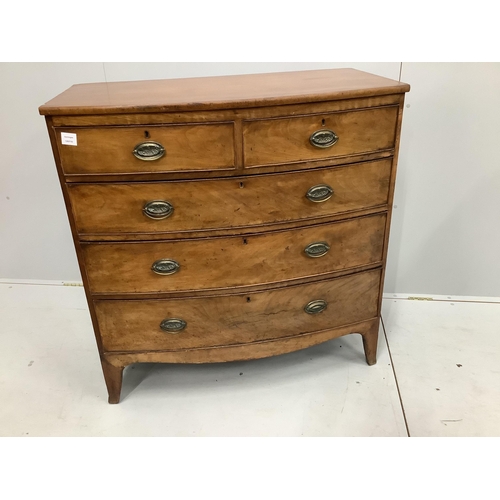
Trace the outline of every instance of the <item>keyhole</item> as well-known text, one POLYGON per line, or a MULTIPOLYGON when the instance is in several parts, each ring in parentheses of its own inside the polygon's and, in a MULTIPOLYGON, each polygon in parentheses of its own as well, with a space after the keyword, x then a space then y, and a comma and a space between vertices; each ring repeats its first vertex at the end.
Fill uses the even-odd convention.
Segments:
POLYGON ((322 126, 325 126, 325 119, 322 119, 322 126))
POLYGON ((240 188, 243 188, 244 187, 244 183, 242 182, 239 183, 240 188))
POLYGON ((247 297, 246 300, 247 304, 248 303, 251 301, 250 297, 247 297))
POLYGON ((145 138, 150 138, 150 135, 148 131, 146 130, 144 133, 145 138))
POLYGON ((247 244, 247 240, 245 237, 243 240, 243 244, 247 245, 245 244, 247 244))

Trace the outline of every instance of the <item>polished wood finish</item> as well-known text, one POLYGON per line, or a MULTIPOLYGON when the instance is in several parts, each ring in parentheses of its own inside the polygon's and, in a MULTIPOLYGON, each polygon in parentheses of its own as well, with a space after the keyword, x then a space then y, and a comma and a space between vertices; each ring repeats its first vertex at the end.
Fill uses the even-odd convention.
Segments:
POLYGON ((41 107, 40 113, 46 115, 95 115, 125 113, 138 113, 219 109, 229 109, 301 103, 308 103, 403 93, 409 91, 409 85, 371 74, 351 69, 323 70, 195 78, 144 81, 92 83, 73 86, 41 107))
POLYGON ((346 167, 316 169, 311 172, 305 172, 247 177, 243 176, 221 180, 176 181, 153 183, 126 183, 74 184, 68 187, 77 229, 81 237, 106 235, 121 237, 126 233, 136 233, 141 239, 148 239, 151 233, 173 233, 251 228, 257 226, 267 226, 284 222, 314 220, 336 215, 385 205, 388 201, 391 159, 361 163, 346 167), (146 203, 154 200, 168 201, 174 208, 173 214, 165 219, 151 219, 142 212, 146 203), (325 202, 312 202, 305 196, 310 188, 322 184, 330 185, 335 193, 325 202))
MULTIPOLYGON (((395 153, 393 159, 393 165, 389 189, 389 206, 387 212, 386 226, 385 233, 383 255, 383 260, 385 264, 387 258, 391 221, 392 215, 393 203, 396 180, 397 166, 398 162, 399 146, 401 138, 401 131, 405 96, 404 94, 399 97, 400 101, 396 133, 395 153)), ((381 308, 383 293, 383 289, 386 267, 384 264, 382 272, 382 278, 380 283, 379 302, 379 311, 381 308)))
POLYGON ((115 404, 119 403, 122 384, 122 377, 124 366, 117 366, 110 364, 106 358, 103 358, 101 361, 102 368, 109 396, 108 399, 109 404, 115 404))
POLYGON ((332 272, 380 262, 382 255, 386 215, 382 214, 329 224, 323 224, 298 229, 239 237, 200 239, 190 240, 186 239, 166 242, 90 243, 82 245, 90 289, 93 293, 108 294, 129 294, 243 287, 251 285, 269 284, 301 278, 326 275, 332 272), (174 274, 165 276, 156 274, 151 270, 153 263, 162 259, 172 259, 180 265, 179 271, 174 274), (325 242, 331 247, 326 255, 316 258, 308 257, 304 251, 305 247, 314 242, 325 242))
POLYGON ((165 172, 226 169, 234 167, 233 124, 209 124, 205 125, 184 125, 136 127, 68 128, 55 129, 63 171, 67 174, 79 174, 94 173, 115 174, 131 172, 165 172), (146 161, 136 158, 132 153, 138 144, 149 141, 159 142, 166 150, 164 156, 156 160, 146 161), (61 144, 61 133, 72 133, 77 135, 78 146, 61 144))
MULTIPOLYGON (((393 148, 372 153, 320 160, 307 161, 289 164, 269 165, 244 169, 240 164, 235 169, 199 170, 168 172, 142 172, 115 173, 111 174, 107 173, 65 174, 64 178, 68 184, 81 183, 134 182, 187 180, 212 179, 220 179, 250 174, 255 175, 259 174, 304 171, 309 171, 316 168, 351 165, 363 162, 374 161, 381 159, 392 159, 394 152, 393 148)), ((238 147, 235 152, 235 157, 243 156, 241 151, 238 147)))
MULTIPOLYGON (((103 359, 103 350, 101 337, 99 331, 99 325, 93 304, 93 300, 89 285, 79 238, 76 230, 76 226, 72 212, 67 185, 62 171, 60 159, 58 151, 56 137, 51 116, 46 116, 45 119, 51 145, 57 170, 57 172, 68 217, 73 241, 75 248, 78 264, 84 287, 85 295, 89 310, 97 347, 102 361, 103 359)), ((107 372, 103 366, 104 375, 107 383, 107 372)))
POLYGON ((188 349, 172 351, 119 352, 105 353, 106 358, 112 366, 123 367, 136 362, 148 363, 164 362, 169 363, 189 363, 198 364, 210 362, 211 363, 257 359, 283 354, 306 348, 336 338, 349 334, 358 333, 364 337, 379 328, 380 317, 368 320, 318 332, 307 333, 276 339, 266 340, 240 345, 234 345, 205 348, 188 349))
MULTIPOLYGON (((361 334, 364 348, 367 349, 368 343, 364 338, 369 337, 369 344, 376 345, 374 333, 378 331, 381 318, 377 317, 366 321, 312 333, 308 333, 277 339, 267 340, 240 345, 231 345, 227 346, 169 351, 128 352, 118 353, 105 353, 106 362, 120 370, 113 372, 103 372, 108 374, 106 381, 109 393, 109 404, 120 403, 121 374, 124 367, 134 363, 179 363, 200 364, 250 360, 264 358, 288 353, 307 348, 340 337, 350 334, 361 334)), ((375 362, 375 351, 369 351, 369 358, 365 351, 365 358, 368 364, 372 366, 375 362)))
POLYGON ((351 98, 347 100, 314 102, 306 104, 298 104, 230 109, 174 112, 166 113, 160 112, 148 113, 90 115, 61 115, 51 116, 54 127, 76 127, 116 125, 120 126, 127 125, 174 124, 182 123, 231 122, 239 119, 244 120, 290 116, 298 116, 308 114, 335 112, 358 109, 362 109, 393 105, 399 106, 400 94, 360 98, 351 98))
POLYGON ((409 85, 353 70, 329 70, 293 73, 144 82, 76 85, 40 108, 46 120, 83 279, 110 403, 119 402, 124 366, 138 362, 202 363, 254 359, 290 352, 353 333, 361 334, 367 364, 375 364, 382 294, 404 99, 409 85), (131 152, 138 143, 149 140, 163 143, 167 155, 156 161, 138 161, 131 152), (165 220, 151 220, 142 213, 145 202, 164 198, 174 206, 173 214, 165 220), (317 149, 308 142, 312 131, 331 128, 340 138, 330 149, 317 149), (177 259, 181 270, 170 276, 159 276, 150 269, 155 259, 177 259), (330 184, 335 194, 325 202, 313 203, 304 196, 309 187, 330 184), (160 329, 161 320, 181 316, 186 322, 185 329, 175 335, 160 329), (303 249, 313 242, 325 242, 331 247, 324 257, 310 258, 303 249), (327 308, 318 314, 307 314, 303 309, 310 300, 327 300, 327 308), (61 145, 60 132, 77 133, 78 146, 61 145))
POLYGON ((368 365, 372 366, 372 365, 376 364, 376 359, 378 339, 379 326, 378 322, 372 324, 370 328, 362 335, 363 346, 365 354, 365 358, 368 365))
POLYGON ((311 284, 288 287, 271 291, 217 297, 161 300, 102 300, 95 303, 105 351, 138 351, 171 350, 244 344, 323 330, 372 318, 377 315, 380 269, 311 284), (161 321, 168 318, 179 318, 188 324, 180 333, 167 333, 160 328, 161 321), (303 310, 309 302, 318 299, 325 300, 328 304, 325 310, 316 314, 308 314, 303 310))
POLYGON ((364 110, 339 113, 321 114, 299 117, 244 122, 243 128, 244 148, 244 163, 247 167, 297 162, 366 153, 393 148, 395 139, 395 131, 398 107, 385 107, 364 110), (338 142, 329 148, 320 148, 313 146, 310 142, 310 137, 314 132, 325 129, 333 131, 338 137, 338 142))

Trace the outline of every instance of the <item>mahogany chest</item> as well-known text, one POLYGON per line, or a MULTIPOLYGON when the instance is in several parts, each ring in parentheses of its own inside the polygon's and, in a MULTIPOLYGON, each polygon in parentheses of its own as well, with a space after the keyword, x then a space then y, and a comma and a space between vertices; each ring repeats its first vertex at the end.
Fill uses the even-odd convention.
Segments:
POLYGON ((361 333, 367 364, 375 364, 380 314, 404 97, 409 85, 351 69, 343 69, 219 77, 75 85, 38 109, 46 121, 72 232, 111 404, 119 402, 123 368, 135 362, 207 363, 268 357, 301 349, 350 333, 361 333))

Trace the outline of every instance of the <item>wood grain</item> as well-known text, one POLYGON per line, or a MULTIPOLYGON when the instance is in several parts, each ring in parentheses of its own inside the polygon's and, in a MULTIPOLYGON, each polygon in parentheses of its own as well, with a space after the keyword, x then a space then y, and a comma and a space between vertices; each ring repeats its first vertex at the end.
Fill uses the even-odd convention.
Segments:
POLYGON ((121 353, 105 353, 103 358, 115 371, 108 370, 104 372, 109 374, 106 379, 109 395, 110 404, 119 403, 123 369, 127 365, 135 363, 188 363, 192 364, 225 362, 249 360, 269 357, 283 354, 303 349, 343 336, 356 333, 362 336, 365 353, 365 358, 369 364, 374 364, 373 357, 376 353, 367 350, 367 345, 373 338, 373 332, 378 332, 380 319, 377 317, 370 320, 322 331, 240 345, 170 351, 129 352, 121 353), (365 340, 367 336, 371 336, 369 342, 365 340))
MULTIPOLYGON (((290 337, 268 340, 241 345, 171 351, 161 351, 110 353, 105 353, 105 359, 114 366, 125 366, 136 362, 151 363, 208 363, 238 361, 263 358, 291 352, 309 347, 336 338, 349 334, 357 333, 364 336, 374 329, 379 327, 380 320, 378 317, 362 322, 317 332, 307 333, 290 337)), ((360 361, 364 360, 360 356, 360 361)))
POLYGON ((152 300, 169 298, 170 299, 178 298, 182 299, 194 297, 207 297, 225 295, 231 295, 237 293, 247 293, 264 291, 271 289, 285 288, 289 286, 318 282, 327 279, 331 279, 348 275, 350 274, 382 268, 383 262, 379 261, 370 264, 334 271, 319 275, 302 277, 284 281, 251 285, 246 285, 243 287, 231 287, 200 289, 175 290, 171 290, 155 292, 142 292, 135 294, 128 292, 101 293, 97 292, 92 293, 92 297, 96 300, 152 300))
POLYGON ((101 364, 105 381, 107 388, 109 397, 108 398, 108 404, 118 404, 120 400, 120 395, 122 386, 123 374, 124 366, 115 366, 111 364, 107 361, 105 357, 101 357, 101 364))
POLYGON ((322 224, 305 228, 239 237, 222 237, 190 240, 186 239, 166 242, 81 244, 92 293, 125 294, 160 292, 241 287, 259 284, 267 284, 299 278, 324 275, 336 271, 381 261, 385 226, 385 214, 371 216, 330 224, 322 224), (179 263, 180 269, 175 275, 163 276, 154 273, 151 269, 152 264, 159 259, 172 259, 179 263), (326 242, 331 248, 325 256, 318 258, 308 257, 303 250, 312 242, 326 242))
POLYGON ((133 241, 163 241, 183 239, 183 238, 194 239, 206 237, 225 236, 249 236, 257 232, 266 233, 280 230, 293 229, 309 225, 320 223, 328 223, 338 222, 353 217, 359 217, 387 212, 387 205, 383 204, 369 208, 323 216, 311 219, 306 219, 290 221, 285 221, 259 225, 240 227, 239 226, 219 229, 207 229, 169 232, 147 233, 130 233, 126 232, 116 233, 82 233, 78 236, 82 242, 110 242, 133 241))
MULTIPOLYGON (((399 151, 401 136, 401 131, 403 115, 405 96, 403 93, 400 97, 400 103, 397 123, 396 132, 395 154, 393 160, 389 190, 388 207, 385 235, 384 241, 383 258, 384 263, 387 261, 390 231, 393 208, 393 204, 396 181, 396 177, 399 151)), ((386 266, 384 265, 382 275, 380 286, 378 314, 381 314, 381 310, 386 266)))
POLYGON ((295 286, 264 292, 217 297, 164 300, 131 300, 127 301, 113 300, 95 301, 105 351, 135 351, 170 350, 242 344, 323 330, 372 318, 377 312, 379 283, 381 271, 376 270, 312 284, 295 286), (187 325, 184 330, 177 334, 165 333, 160 327, 161 321, 168 318, 178 318, 186 321, 187 325), (307 314, 303 309, 311 300, 324 299, 328 304, 327 309, 317 314, 307 314))
POLYGON ((366 361, 369 366, 376 364, 377 359, 378 337, 379 330, 379 326, 378 322, 371 325, 373 326, 363 333, 362 338, 366 361))
POLYGON ((103 173, 118 173, 137 172, 141 173, 182 171, 233 168, 235 158, 232 123, 219 124, 187 125, 131 127, 60 128, 56 129, 56 135, 63 171, 68 174, 103 173), (145 161, 134 157, 133 151, 138 144, 147 141, 159 142, 167 151, 162 158, 152 161, 145 161), (61 144, 62 132, 77 134, 77 146, 61 144))
POLYGON ((158 112, 237 108, 326 101, 395 94, 407 92, 410 85, 353 69, 330 69, 323 70, 288 72, 180 79, 125 82, 94 83, 75 85, 39 108, 40 113, 46 115, 77 115, 158 112))
POLYGON ((115 235, 115 239, 126 233, 136 233, 146 240, 153 233, 172 233, 226 229, 240 229, 293 221, 306 221, 379 206, 387 203, 391 165, 391 159, 357 164, 348 167, 319 169, 308 172, 240 177, 221 180, 180 181, 156 183, 74 184, 69 186, 70 197, 77 228, 80 235, 115 235), (167 200, 174 208, 173 214, 166 219, 156 220, 143 215, 143 207, 151 200, 167 200), (334 191, 333 196, 325 202, 317 203, 307 200, 306 195, 310 187, 327 183, 334 191))
POLYGON ((383 285, 404 99, 409 85, 349 69, 159 81, 76 85, 38 109, 45 115, 66 206, 111 404, 119 402, 123 367, 134 362, 206 363, 261 358, 299 350, 346 334, 361 333, 367 364, 375 364, 383 285), (144 218, 141 207, 149 200, 167 198, 175 207, 173 216, 160 222, 144 218), (139 161, 131 153, 137 144, 146 140, 162 142, 168 154, 156 162, 139 161), (339 143, 327 150, 314 149, 308 141, 312 131, 327 127, 339 134, 339 143), (303 194, 313 184, 332 184, 335 194, 327 203, 311 204, 303 194), (173 336, 159 330, 159 321, 169 316, 183 316, 188 324, 182 334, 173 336), (158 276, 151 271, 151 263, 162 258, 177 259, 182 268, 172 276, 158 276), (303 247, 315 241, 326 241, 332 249, 322 258, 307 258, 303 247), (325 312, 311 316, 302 311, 307 301, 320 297, 330 302, 325 312), (61 145, 60 131, 77 133, 78 147, 61 145))
POLYGON ((356 111, 267 120, 248 121, 243 123, 244 157, 244 163, 246 167, 314 160, 365 153, 393 148, 395 139, 395 130, 398 111, 398 106, 387 107, 356 111), (315 147, 310 142, 310 137, 314 132, 323 129, 333 130, 339 138, 336 144, 326 149, 315 147))
MULTIPOLYGON (((72 239, 74 244, 78 264, 84 287, 85 295, 91 318, 95 338, 99 354, 102 355, 102 343, 97 319, 94 308, 83 255, 74 219, 71 208, 71 204, 67 187, 64 179, 64 175, 61 166, 54 129, 52 125, 52 117, 48 116, 45 119, 51 145, 53 153, 60 185, 70 226, 72 239)), ((106 371, 104 375, 106 378, 106 371)))
POLYGON ((161 113, 106 114, 94 115, 63 115, 53 116, 53 124, 57 127, 87 126, 122 125, 175 124, 184 123, 195 123, 246 120, 256 118, 268 118, 340 111, 368 108, 399 104, 399 94, 355 99, 350 99, 338 101, 314 102, 305 104, 298 104, 236 109, 230 109, 161 113))
POLYGON ((304 162, 265 166, 248 168, 243 170, 232 169, 199 170, 168 172, 149 172, 107 173, 65 174, 65 182, 69 184, 76 183, 132 182, 160 181, 210 179, 226 178, 250 174, 253 175, 271 173, 278 173, 302 171, 325 167, 350 165, 363 162, 374 161, 381 159, 392 158, 394 150, 390 149, 373 153, 345 156, 323 160, 304 161, 304 162))

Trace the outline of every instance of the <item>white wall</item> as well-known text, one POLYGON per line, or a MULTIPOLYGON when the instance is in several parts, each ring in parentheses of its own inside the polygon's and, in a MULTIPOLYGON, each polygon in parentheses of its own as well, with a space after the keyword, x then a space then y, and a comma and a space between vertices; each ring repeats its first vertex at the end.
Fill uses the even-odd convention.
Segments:
POLYGON ((406 98, 395 199, 395 206, 391 234, 385 290, 415 293, 500 296, 500 63, 403 63, 401 79, 413 86, 406 98))
MULTIPOLYGON (((500 235, 495 223, 500 213, 500 156, 495 141, 500 119, 495 111, 499 109, 500 64, 402 64, 402 80, 412 85, 405 110, 396 197, 385 291, 400 292, 500 296, 500 271, 495 259, 500 249, 500 235)), ((401 63, 32 63, 2 63, 0 67, 0 130, 2 141, 0 160, 0 278, 21 279, 79 280, 80 276, 43 117, 38 115, 37 107, 75 83, 201 76, 339 67, 352 67, 398 80, 401 63)))
POLYGON ((38 107, 45 102, 75 83, 103 81, 103 67, 101 63, 90 64, 2 63, 0 69, 0 278, 7 278, 63 280, 81 280, 68 221, 48 137, 44 118, 38 114, 38 107))

